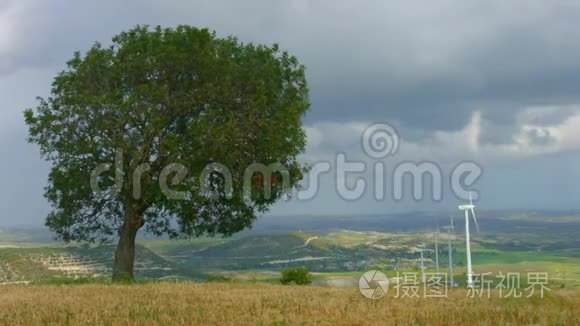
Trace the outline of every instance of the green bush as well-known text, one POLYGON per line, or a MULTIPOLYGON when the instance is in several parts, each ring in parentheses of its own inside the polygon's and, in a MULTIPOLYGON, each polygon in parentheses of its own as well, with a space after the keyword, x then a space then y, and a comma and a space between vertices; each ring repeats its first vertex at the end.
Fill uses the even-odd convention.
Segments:
POLYGON ((293 283, 299 285, 307 285, 312 283, 311 276, 307 268, 290 268, 282 270, 282 277, 280 283, 285 285, 293 283))

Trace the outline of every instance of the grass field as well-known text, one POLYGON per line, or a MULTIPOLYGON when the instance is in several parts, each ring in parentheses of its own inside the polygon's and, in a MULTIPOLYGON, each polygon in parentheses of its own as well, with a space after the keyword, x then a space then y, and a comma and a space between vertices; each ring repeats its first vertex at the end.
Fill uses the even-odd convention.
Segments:
MULTIPOLYGON (((349 325, 384 324, 453 325, 474 324, 493 325, 504 324, 521 325, 580 325, 580 269, 579 242, 573 237, 559 234, 578 229, 566 226, 530 238, 519 234, 480 234, 473 238, 472 249, 475 272, 497 276, 499 272, 518 272, 522 274, 521 289, 526 287, 526 272, 549 272, 549 293, 546 298, 522 298, 502 299, 496 294, 490 299, 466 299, 466 291, 458 288, 450 292, 449 298, 395 299, 392 287, 384 298, 375 301, 363 297, 357 288, 359 277, 368 269, 380 269, 390 278, 397 277, 399 272, 419 272, 417 244, 425 239, 428 249, 424 252, 427 272, 435 272, 433 232, 388 232, 336 230, 329 232, 276 232, 241 235, 230 238, 203 238, 177 241, 144 239, 138 242, 136 269, 137 283, 130 285, 112 285, 110 279, 114 246, 92 247, 64 246, 53 243, 37 245, 23 241, 16 243, 13 236, 0 237, 0 284, 0 325, 70 324, 139 325, 143 324, 278 325, 284 324, 349 325), (313 285, 307 287, 279 286, 281 269, 303 265, 312 271, 313 285), (181 283, 170 283, 168 279, 179 279, 181 283)), ((459 234, 453 242, 454 279, 462 288, 465 284, 465 260, 464 243, 459 234)), ((446 237, 442 233, 440 263, 443 272, 447 271, 446 237)))
POLYGON ((395 324, 446 325, 480 324, 485 325, 512 324, 575 325, 580 324, 580 315, 577 310, 580 305, 580 291, 554 290, 546 298, 514 299, 468 299, 464 290, 451 291, 448 298, 426 299, 397 299, 388 293, 383 299, 373 300, 364 298, 357 289, 342 288, 286 286, 267 284, 191 283, 160 283, 158 284, 110 285, 94 284, 85 285, 3 286, 0 293, 0 324, 8 325, 63 324, 96 324, 105 325, 116 324, 139 325, 145 324, 278 325, 286 324, 349 325, 395 324))

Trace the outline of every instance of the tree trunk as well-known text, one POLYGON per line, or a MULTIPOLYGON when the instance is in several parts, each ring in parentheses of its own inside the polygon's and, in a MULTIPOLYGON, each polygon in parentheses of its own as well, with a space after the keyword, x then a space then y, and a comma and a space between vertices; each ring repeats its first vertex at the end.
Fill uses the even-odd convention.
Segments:
POLYGON ((132 209, 127 209, 125 213, 126 214, 124 223, 120 233, 119 234, 119 241, 115 252, 113 274, 112 279, 114 282, 123 281, 130 281, 134 279, 134 275, 135 243, 137 232, 143 224, 143 218, 132 209))

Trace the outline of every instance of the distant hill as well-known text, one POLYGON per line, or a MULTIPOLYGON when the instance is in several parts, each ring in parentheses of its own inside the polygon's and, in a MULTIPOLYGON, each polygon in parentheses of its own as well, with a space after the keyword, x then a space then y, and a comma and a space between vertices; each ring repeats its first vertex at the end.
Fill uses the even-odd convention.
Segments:
MULTIPOLYGON (((254 228, 227 238, 196 238, 188 240, 170 240, 143 234, 138 239, 136 278, 161 278, 175 275, 190 278, 202 278, 208 273, 219 271, 264 271, 275 272, 288 267, 306 267, 315 272, 343 272, 367 270, 372 267, 387 270, 417 268, 419 243, 426 242, 427 248, 424 253, 428 266, 432 266, 434 258, 434 233, 437 225, 442 226, 448 223, 449 217, 444 214, 410 213, 400 215, 324 216, 265 217, 258 220, 254 228)), ((479 215, 481 233, 473 232, 472 245, 475 264, 513 263, 534 261, 550 263, 554 271, 572 279, 580 279, 576 274, 580 249, 578 234, 580 227, 580 215, 576 212, 535 212, 481 211, 479 215)), ((107 276, 111 274, 114 245, 87 248, 76 246, 67 246, 51 240, 52 234, 46 229, 21 229, 0 229, 0 283, 36 280, 59 277, 107 276)), ((456 232, 452 235, 454 262, 460 269, 464 263, 463 219, 455 214, 456 232)), ((445 254, 439 256, 443 267, 447 263, 446 245, 440 245, 445 254)), ((446 242, 449 236, 443 231, 441 241, 446 242)))
MULTIPOLYGON (((6 248, 0 249, 0 283, 39 281, 47 279, 63 277, 69 278, 90 277, 110 277, 112 270, 114 246, 105 246, 103 247, 84 248, 76 247, 39 247, 17 248, 6 248)), ((138 246, 136 252, 135 274, 138 279, 152 279, 175 275, 190 277, 195 276, 185 271, 180 269, 174 264, 166 260, 143 246, 138 246)))
MULTIPOLYGON (((415 212, 396 214, 317 216, 307 216, 303 215, 291 216, 269 216, 260 218, 247 234, 258 233, 285 232, 296 230, 323 232, 327 232, 346 229, 347 230, 387 232, 429 232, 437 226, 449 225, 450 217, 453 217, 457 232, 463 232, 464 228, 463 217, 459 211, 452 212, 415 212)), ((535 229, 557 233, 562 231, 568 233, 572 231, 576 232, 580 226, 580 211, 516 211, 482 210, 476 212, 481 225, 481 231, 494 234, 503 233, 520 232, 521 228, 535 229)))
MULTIPOLYGON (((250 229, 234 235, 234 239, 250 235, 293 232, 297 230, 320 233, 344 230, 391 232, 430 232, 437 225, 443 226, 449 224, 449 218, 453 216, 457 231, 462 232, 464 228, 463 217, 458 210, 450 212, 414 212, 394 214, 348 215, 333 215, 325 216, 311 215, 269 216, 260 217, 250 229)), ((491 234, 518 232, 522 229, 538 229, 551 232, 575 232, 580 225, 580 211, 548 211, 481 210, 477 212, 482 232, 491 234)), ((0 226, 0 246, 53 243, 59 243, 54 240, 54 235, 46 228, 30 228, 26 227, 10 228, 4 228, 0 226)), ((137 237, 142 240, 165 239, 141 231, 137 237)))

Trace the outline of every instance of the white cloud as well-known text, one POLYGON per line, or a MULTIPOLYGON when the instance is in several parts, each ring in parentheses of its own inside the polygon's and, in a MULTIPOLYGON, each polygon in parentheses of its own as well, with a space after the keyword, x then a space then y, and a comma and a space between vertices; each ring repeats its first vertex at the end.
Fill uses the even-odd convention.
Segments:
POLYGON ((53 38, 53 32, 56 26, 52 17, 43 14, 49 6, 48 2, 36 0, 24 0, 20 1, 10 1, 0 8, 0 73, 10 72, 31 66, 31 62, 43 61, 42 58, 51 54, 58 47, 58 43, 53 38))
POLYGON ((9 17, 7 12, 2 12, 0 15, 0 55, 7 53, 10 49, 14 41, 15 32, 11 21, 9 17))
MULTIPOLYGON (((505 160, 523 159, 538 156, 580 150, 580 106, 564 107, 548 106, 543 114, 541 106, 523 109, 521 114, 517 117, 518 123, 514 126, 515 132, 511 141, 504 144, 482 143, 480 139, 481 127, 484 119, 479 111, 475 111, 467 125, 457 131, 436 130, 417 140, 405 140, 405 129, 399 131, 400 141, 400 149, 394 160, 398 161, 409 160, 429 160, 444 164, 464 160, 474 160, 484 163, 505 160), (546 125, 537 123, 539 116, 556 113, 560 110, 570 111, 573 107, 576 111, 561 121, 546 125)), ((364 158, 364 153, 360 144, 361 136, 365 127, 370 126, 371 122, 354 121, 346 123, 323 122, 314 124, 307 127, 309 137, 313 136, 315 140, 310 146, 306 154, 307 158, 323 158, 327 160, 331 159, 336 153, 345 151, 352 158, 364 158)))

